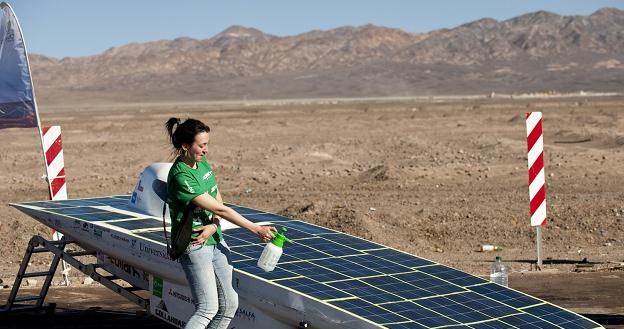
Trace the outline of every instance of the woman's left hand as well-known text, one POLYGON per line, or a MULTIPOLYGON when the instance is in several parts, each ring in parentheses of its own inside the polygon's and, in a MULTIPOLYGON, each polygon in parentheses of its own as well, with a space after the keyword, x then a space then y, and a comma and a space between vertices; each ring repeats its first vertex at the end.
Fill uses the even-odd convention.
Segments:
POLYGON ((255 225, 257 226, 254 232, 263 242, 267 242, 272 240, 275 237, 273 233, 277 231, 275 227, 271 226, 265 226, 255 225))
POLYGON ((212 224, 201 227, 202 228, 202 232, 196 237, 192 239, 192 243, 195 245, 200 245, 205 243, 217 230, 216 225, 212 224))

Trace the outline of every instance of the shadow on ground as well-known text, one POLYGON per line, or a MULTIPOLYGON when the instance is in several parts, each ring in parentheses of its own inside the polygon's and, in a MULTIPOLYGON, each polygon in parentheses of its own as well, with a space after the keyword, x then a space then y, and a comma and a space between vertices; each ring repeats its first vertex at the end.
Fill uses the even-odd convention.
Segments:
POLYGON ((20 313, 8 315, 0 315, 0 329, 33 329, 37 328, 56 329, 81 329, 92 328, 115 329, 134 329, 138 328, 161 329, 169 329, 173 327, 160 320, 145 313, 130 312, 124 311, 105 310, 95 307, 88 309, 56 309, 55 313, 37 312, 20 313))

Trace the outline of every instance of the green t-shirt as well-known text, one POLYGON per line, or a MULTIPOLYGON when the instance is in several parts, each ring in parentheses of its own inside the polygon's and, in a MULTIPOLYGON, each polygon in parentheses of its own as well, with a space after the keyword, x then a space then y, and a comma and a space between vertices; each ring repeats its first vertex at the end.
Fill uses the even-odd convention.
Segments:
MULTIPOLYGON (((197 162, 197 169, 191 168, 178 157, 170 169, 167 180, 167 186, 168 194, 167 201, 170 208, 170 212, 172 227, 171 235, 175 236, 177 230, 181 228, 184 212, 186 208, 194 198, 206 192, 215 199, 218 192, 216 179, 210 166, 204 157, 200 162, 197 162)), ((197 207, 194 212, 192 226, 194 230, 201 226, 211 224, 213 215, 210 211, 197 207)), ((218 225, 217 232, 206 241, 205 245, 215 245, 223 238, 220 225, 218 225)), ((193 236, 198 235, 194 232, 193 236)))

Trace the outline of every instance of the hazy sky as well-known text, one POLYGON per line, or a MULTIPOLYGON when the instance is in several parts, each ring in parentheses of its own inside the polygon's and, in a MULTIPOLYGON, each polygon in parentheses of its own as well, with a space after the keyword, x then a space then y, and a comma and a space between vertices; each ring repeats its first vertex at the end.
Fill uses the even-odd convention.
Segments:
POLYGON ((4 0, 12 6, 19 20, 29 52, 58 58, 98 54, 111 47, 123 45, 132 42, 142 42, 169 39, 185 36, 205 40, 232 25, 239 25, 256 28, 264 32, 280 36, 294 35, 316 29, 325 30, 347 25, 356 26, 367 24, 398 28, 410 32, 426 32, 441 28, 450 28, 485 17, 503 20, 534 11, 545 10, 564 15, 587 15, 603 7, 612 7, 624 9, 624 0, 437 0, 433 1, 401 0, 320 0, 307 1, 287 0, 227 0, 221 1, 199 0, 164 1, 158 0, 4 0))

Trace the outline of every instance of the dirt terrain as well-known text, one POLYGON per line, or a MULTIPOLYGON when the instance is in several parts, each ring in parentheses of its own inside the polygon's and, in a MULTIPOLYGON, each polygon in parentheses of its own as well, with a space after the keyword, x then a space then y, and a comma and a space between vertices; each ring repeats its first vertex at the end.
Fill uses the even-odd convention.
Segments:
MULTIPOLYGON (((130 193, 141 170, 148 164, 172 159, 163 124, 171 116, 199 118, 212 127, 208 159, 213 165, 225 201, 283 214, 359 236, 479 275, 486 275, 496 254, 512 265, 512 277, 530 275, 532 280, 548 284, 531 263, 536 257, 534 228, 529 226, 525 111, 543 111, 548 210, 548 224, 543 230, 543 253, 549 277, 587 275, 572 271, 599 272, 592 280, 581 280, 583 298, 568 297, 580 303, 589 294, 604 295, 605 289, 623 292, 624 235, 624 98, 612 97, 482 99, 446 100, 442 99, 329 102, 310 104, 287 103, 272 105, 198 103, 173 105, 140 104, 42 108, 42 125, 61 125, 69 196, 73 198, 130 193), (475 251, 485 242, 504 247, 500 253, 483 253, 475 251), (615 275, 617 280, 604 280, 604 276, 615 275), (596 283, 612 282, 608 287, 596 283), (584 260, 583 268, 575 265, 584 260)), ((33 234, 50 232, 46 227, 11 207, 7 203, 47 199, 46 185, 40 177, 44 173, 39 141, 35 129, 1 129, 0 160, 0 279, 11 285, 28 241, 33 234)), ((624 300, 613 297, 598 313, 624 314, 624 300)), ((45 266, 45 260, 34 265, 45 266)))

